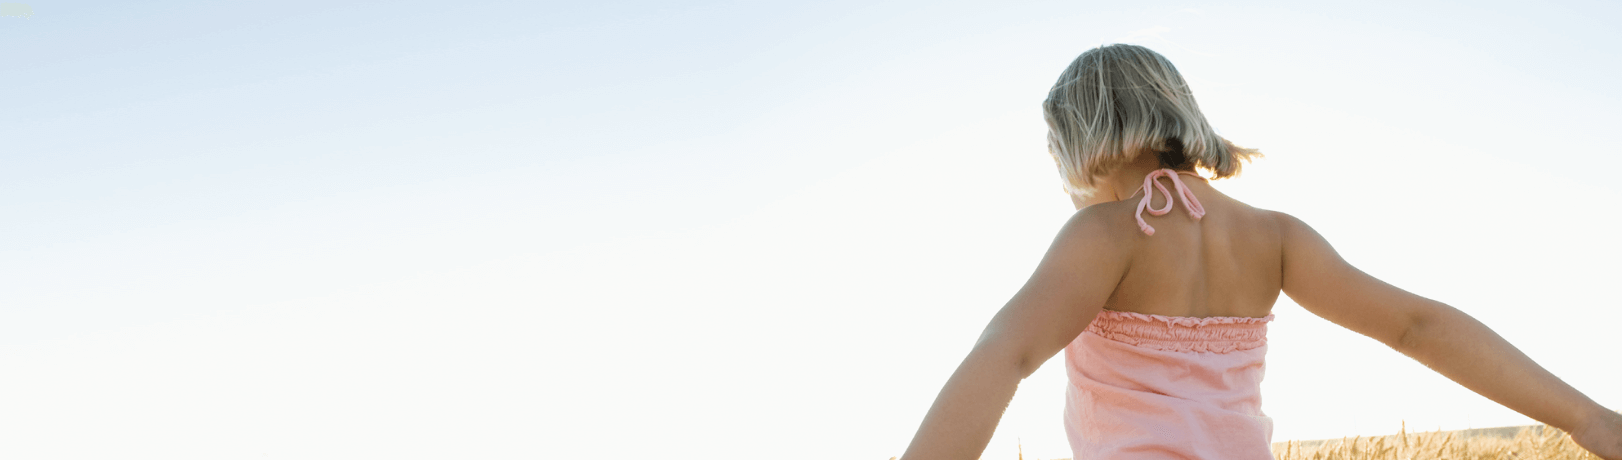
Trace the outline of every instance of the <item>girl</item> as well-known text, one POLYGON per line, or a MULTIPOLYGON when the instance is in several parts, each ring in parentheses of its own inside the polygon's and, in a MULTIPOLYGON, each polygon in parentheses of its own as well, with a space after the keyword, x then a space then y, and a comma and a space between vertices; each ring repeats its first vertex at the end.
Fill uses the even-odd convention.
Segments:
POLYGON ((1312 228, 1290 215, 1251 207, 1213 189, 1196 169, 1221 179, 1238 174, 1241 162, 1259 154, 1217 136, 1200 112, 1183 78, 1163 56, 1141 46, 1111 45, 1084 52, 1063 73, 1042 106, 1049 126, 1049 147, 1078 211, 1064 226, 1029 280, 993 319, 937 397, 904 455, 904 460, 975 459, 981 455, 1019 382, 1062 349, 1069 378, 1064 423, 1076 459, 1270 459, 1271 420, 1260 411, 1259 385, 1262 378, 1266 325, 1280 291, 1310 312, 1387 345, 1485 397, 1570 434, 1578 444, 1605 459, 1622 460, 1622 415, 1604 408, 1549 373, 1480 322, 1450 306, 1403 291, 1353 268, 1312 228), (1180 206, 1186 215, 1165 215, 1180 206))

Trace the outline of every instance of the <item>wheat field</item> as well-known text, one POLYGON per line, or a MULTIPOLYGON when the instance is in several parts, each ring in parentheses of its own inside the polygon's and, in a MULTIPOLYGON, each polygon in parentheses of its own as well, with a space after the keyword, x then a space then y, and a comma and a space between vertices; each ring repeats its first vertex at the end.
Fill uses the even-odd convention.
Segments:
MULTIPOLYGON (((1497 460, 1501 459, 1528 460, 1601 460, 1573 442, 1567 433, 1546 425, 1458 431, 1408 433, 1405 422, 1396 435, 1345 438, 1337 440, 1299 441, 1278 442, 1271 445, 1275 460, 1497 460)), ((1025 460, 1021 451, 1017 460, 1025 460)))
POLYGON ((1274 457, 1278 460, 1482 460, 1490 459, 1586 460, 1598 458, 1577 445, 1568 434, 1546 425, 1522 426, 1510 437, 1485 433, 1503 433, 1503 429, 1442 432, 1409 433, 1404 425, 1397 435, 1346 438, 1339 440, 1308 442, 1293 441, 1272 444, 1274 457))

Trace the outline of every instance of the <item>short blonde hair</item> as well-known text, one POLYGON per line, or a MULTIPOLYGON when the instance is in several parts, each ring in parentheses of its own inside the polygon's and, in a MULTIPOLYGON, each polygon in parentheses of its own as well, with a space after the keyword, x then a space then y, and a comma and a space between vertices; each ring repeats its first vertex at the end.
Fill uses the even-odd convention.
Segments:
POLYGON ((1217 135, 1201 113, 1187 84, 1169 60, 1154 51, 1136 45, 1114 44, 1085 51, 1065 69, 1043 104, 1044 116, 1049 127, 1048 146, 1059 168, 1067 192, 1083 198, 1090 196, 1096 188, 1097 179, 1132 161, 1140 152, 1153 152, 1160 156, 1162 166, 1174 169, 1204 169, 1214 178, 1232 177, 1240 172, 1240 161, 1261 155, 1256 150, 1239 147, 1217 135))

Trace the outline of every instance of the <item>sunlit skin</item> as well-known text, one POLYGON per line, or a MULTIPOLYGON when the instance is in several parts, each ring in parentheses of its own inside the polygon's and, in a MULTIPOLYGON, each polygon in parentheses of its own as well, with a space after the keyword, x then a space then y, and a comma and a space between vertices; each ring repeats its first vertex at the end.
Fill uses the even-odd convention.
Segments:
MULTIPOLYGON (((1401 290, 1353 268, 1311 227, 1288 214, 1254 208, 1223 194, 1199 178, 1180 176, 1208 213, 1200 220, 1191 219, 1180 201, 1168 215, 1143 217, 1157 230, 1153 236, 1143 235, 1134 220, 1144 176, 1161 165, 1155 155, 1138 155, 1136 161, 1100 179, 1099 190, 1085 201, 1071 197, 1078 210, 1065 224, 1028 281, 992 319, 973 348, 942 388, 902 459, 979 459, 1019 383, 1078 336, 1102 309, 1174 316, 1266 316, 1281 292, 1313 314, 1382 343, 1492 401, 1571 434, 1576 443, 1607 460, 1622 460, 1622 415, 1601 406, 1548 372, 1483 324, 1454 307, 1401 290)), ((1155 191, 1152 206, 1164 206, 1163 198, 1155 191)), ((1172 190, 1169 178, 1159 181, 1172 190)))

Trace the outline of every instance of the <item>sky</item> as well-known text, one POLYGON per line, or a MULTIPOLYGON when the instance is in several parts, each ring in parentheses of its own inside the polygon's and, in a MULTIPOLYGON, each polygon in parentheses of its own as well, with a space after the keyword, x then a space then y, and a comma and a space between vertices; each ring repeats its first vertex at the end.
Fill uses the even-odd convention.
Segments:
MULTIPOLYGON (((1601 405, 1622 409, 1622 371, 1610 363, 1618 314, 1617 170, 1622 36, 1615 2, 690 2, 27 2, 0 10, 0 313, 0 458, 535 458, 660 456, 752 459, 885 458, 901 455, 933 398, 991 317, 1023 283, 1072 209, 1046 150, 1040 102, 1065 66, 1084 50, 1111 42, 1147 45, 1177 64, 1218 133, 1267 155, 1216 187, 1238 200, 1303 218, 1364 272, 1471 314, 1601 405)), ((1533 423, 1375 342, 1315 317, 1281 296, 1270 327, 1263 410, 1275 420, 1275 441, 1533 423)), ((1061 422, 1064 371, 1055 358, 1021 385, 983 459, 1070 457, 1061 422)))

